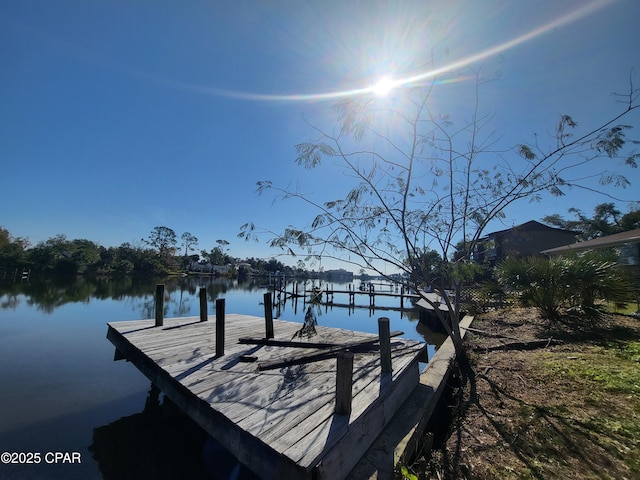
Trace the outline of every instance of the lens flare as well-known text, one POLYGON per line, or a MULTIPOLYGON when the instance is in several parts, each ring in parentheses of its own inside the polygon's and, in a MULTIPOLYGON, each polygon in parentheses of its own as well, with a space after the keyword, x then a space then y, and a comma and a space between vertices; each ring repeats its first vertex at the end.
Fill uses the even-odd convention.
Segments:
POLYGON ((504 52, 553 30, 568 25, 597 12, 613 3, 616 0, 594 0, 560 17, 542 25, 512 39, 439 68, 423 72, 400 79, 393 80, 388 77, 384 77, 373 86, 362 88, 322 93, 300 94, 279 94, 275 95, 228 91, 213 89, 206 89, 211 93, 224 95, 239 99, 265 101, 313 101, 330 100, 357 95, 362 95, 374 93, 380 95, 385 95, 392 89, 417 83, 436 78, 442 75, 450 73, 504 52))
MULTIPOLYGON (((335 100, 341 98, 360 95, 375 94, 382 96, 388 94, 390 90, 405 86, 409 86, 428 80, 432 80, 504 52, 536 38, 552 30, 566 26, 601 10, 617 0, 594 0, 562 16, 507 41, 448 64, 442 67, 395 80, 385 76, 372 86, 361 88, 320 93, 294 94, 267 94, 221 89, 166 79, 155 79, 173 88, 209 95, 252 101, 279 101, 283 102, 335 100)), ((460 81, 460 77, 454 80, 442 78, 439 82, 448 83, 452 81, 460 81)))

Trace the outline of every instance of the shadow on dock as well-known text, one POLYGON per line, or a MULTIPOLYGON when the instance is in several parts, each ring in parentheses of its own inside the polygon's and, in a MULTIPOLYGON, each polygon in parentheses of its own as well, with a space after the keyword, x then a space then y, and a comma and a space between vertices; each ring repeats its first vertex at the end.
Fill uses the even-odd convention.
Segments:
POLYGON ((184 414, 165 396, 161 402, 159 391, 152 386, 144 410, 140 413, 124 417, 109 424, 94 429, 93 442, 90 449, 105 480, 200 480, 257 480, 258 478, 192 420, 184 414))

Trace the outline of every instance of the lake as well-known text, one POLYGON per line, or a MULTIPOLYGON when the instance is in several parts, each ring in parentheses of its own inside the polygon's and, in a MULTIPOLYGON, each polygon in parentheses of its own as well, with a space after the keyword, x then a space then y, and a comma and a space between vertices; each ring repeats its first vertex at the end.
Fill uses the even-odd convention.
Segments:
MULTIPOLYGON (((264 316, 263 296, 268 290, 265 279, 242 284, 196 277, 174 278, 153 281, 135 278, 90 280, 84 278, 44 280, 33 277, 28 280, 13 282, 0 280, 0 450, 3 455, 0 467, 0 479, 33 479, 212 478, 202 453, 207 447, 206 435, 187 419, 171 415, 157 406, 161 401, 150 390, 150 382, 130 362, 113 362, 114 348, 106 338, 108 321, 154 318, 156 283, 165 283, 165 317, 199 316, 199 290, 206 287, 209 314, 215 314, 215 299, 225 298, 226 312, 264 316)), ((377 317, 390 318, 391 330, 403 330, 405 338, 427 341, 430 358, 441 338, 426 331, 418 321, 416 312, 383 309, 400 306, 398 298, 377 297, 375 311, 368 308, 314 307, 319 325, 377 333, 377 317)), ((302 322, 307 308, 301 300, 287 301, 274 310, 274 318, 302 322)), ((335 295, 335 303, 347 303, 347 296, 335 295)), ((356 304, 368 305, 368 298, 361 295, 356 304)), ((377 285, 378 291, 390 291, 393 286, 377 285)), ((347 284, 331 283, 336 289, 347 288, 347 284)))

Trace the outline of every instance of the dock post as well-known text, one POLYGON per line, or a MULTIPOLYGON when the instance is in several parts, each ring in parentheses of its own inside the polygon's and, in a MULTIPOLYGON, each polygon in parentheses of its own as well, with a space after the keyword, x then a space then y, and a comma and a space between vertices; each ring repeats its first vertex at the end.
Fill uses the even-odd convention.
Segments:
POLYGON ((273 313, 273 308, 271 295, 270 291, 264 294, 265 323, 266 331, 266 335, 265 333, 266 338, 274 338, 273 313))
POLYGON ((392 371, 391 353, 390 332, 390 322, 388 317, 380 317, 378 320, 380 348, 380 354, 382 374, 391 373, 392 371))
POLYGON ((201 288, 199 293, 200 305, 200 321, 203 322, 207 321, 208 317, 207 304, 206 292, 206 288, 202 287, 204 288, 201 288))
POLYGON ((335 413, 339 415, 348 415, 351 413, 352 401, 353 367, 354 354, 347 350, 337 354, 336 396, 336 400, 335 413))
POLYGON ((164 284, 158 284, 156 288, 155 309, 155 327, 163 326, 164 301, 164 284))
POLYGON ((225 299, 216 299, 216 343, 215 347, 216 349, 216 357, 220 357, 224 355, 225 327, 225 299))

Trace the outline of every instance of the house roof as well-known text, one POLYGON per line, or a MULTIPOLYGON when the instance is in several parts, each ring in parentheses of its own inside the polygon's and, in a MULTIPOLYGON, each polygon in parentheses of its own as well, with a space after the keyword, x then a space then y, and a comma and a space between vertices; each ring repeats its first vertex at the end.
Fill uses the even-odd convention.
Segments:
POLYGON ((574 251, 583 251, 593 249, 609 247, 630 243, 640 243, 640 229, 637 229, 606 236, 600 237, 590 240, 567 245, 545 250, 540 253, 550 255, 564 253, 574 251))
POLYGON ((509 232, 517 230, 522 231, 559 231, 563 232, 572 233, 578 235, 580 232, 558 228, 549 226, 533 220, 521 224, 511 228, 497 231, 488 234, 485 238, 489 238, 495 236, 501 235, 509 232))

